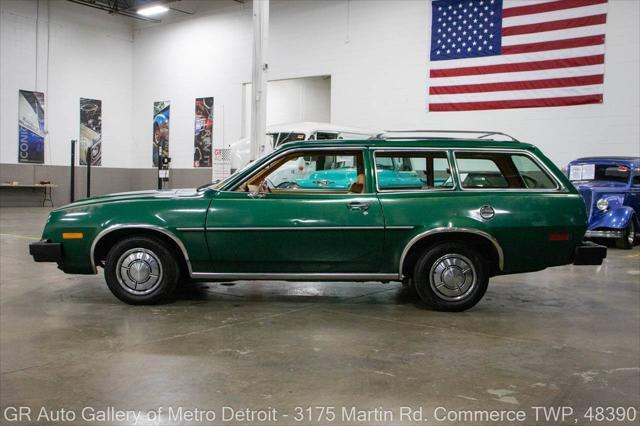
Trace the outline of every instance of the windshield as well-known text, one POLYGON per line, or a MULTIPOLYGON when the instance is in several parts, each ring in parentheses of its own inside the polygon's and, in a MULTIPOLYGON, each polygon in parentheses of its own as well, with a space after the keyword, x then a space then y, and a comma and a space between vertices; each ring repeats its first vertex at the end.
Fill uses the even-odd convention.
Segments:
POLYGON ((629 182, 630 170, 626 165, 615 164, 611 164, 574 164, 569 167, 569 178, 572 182, 579 181, 611 181, 625 183, 629 182))

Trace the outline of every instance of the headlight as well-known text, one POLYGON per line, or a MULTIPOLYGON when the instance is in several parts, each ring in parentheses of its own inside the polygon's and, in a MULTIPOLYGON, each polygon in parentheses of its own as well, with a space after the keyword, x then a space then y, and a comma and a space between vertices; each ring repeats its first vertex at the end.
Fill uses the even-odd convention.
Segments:
POLYGON ((603 198, 598 200, 596 205, 599 210, 604 212, 605 211, 607 210, 609 204, 607 199, 606 199, 603 198))

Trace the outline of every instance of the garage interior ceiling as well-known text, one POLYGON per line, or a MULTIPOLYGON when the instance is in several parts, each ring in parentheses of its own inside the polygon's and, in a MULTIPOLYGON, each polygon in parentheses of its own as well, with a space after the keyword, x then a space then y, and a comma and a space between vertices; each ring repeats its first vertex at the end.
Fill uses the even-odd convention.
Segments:
POLYGON ((152 22, 161 22, 161 19, 148 17, 137 14, 137 10, 146 6, 159 5, 163 5, 169 8, 173 12, 188 14, 193 14, 193 12, 177 8, 176 4, 181 0, 67 0, 71 2, 90 7, 108 12, 110 14, 120 15, 140 20, 152 22))

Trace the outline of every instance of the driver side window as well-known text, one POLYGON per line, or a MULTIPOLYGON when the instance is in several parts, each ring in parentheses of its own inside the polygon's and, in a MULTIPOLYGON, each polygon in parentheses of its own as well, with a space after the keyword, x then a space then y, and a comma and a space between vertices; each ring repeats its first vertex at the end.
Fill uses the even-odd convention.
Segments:
POLYGON ((299 151, 274 160, 263 167, 260 171, 238 186, 235 191, 246 191, 255 192, 261 190, 274 193, 332 193, 336 194, 361 193, 365 191, 365 175, 362 151, 349 150, 311 150, 307 151, 299 151))

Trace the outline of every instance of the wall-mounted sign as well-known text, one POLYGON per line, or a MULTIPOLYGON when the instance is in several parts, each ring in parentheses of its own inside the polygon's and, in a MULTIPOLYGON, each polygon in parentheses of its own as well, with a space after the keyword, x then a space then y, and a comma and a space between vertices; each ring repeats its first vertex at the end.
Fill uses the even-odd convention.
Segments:
POLYGON ((195 104, 195 125, 194 148, 194 167, 212 167, 212 162, 211 154, 212 144, 213 114, 213 109, 214 97, 206 97, 204 98, 197 98, 195 104))
POLYGON ((153 141, 153 166, 158 168, 158 156, 160 155, 166 158, 169 154, 169 135, 170 113, 170 101, 160 101, 154 103, 153 141))
POLYGON ((220 180, 224 179, 230 175, 231 157, 231 149, 214 149, 213 152, 212 177, 212 181, 220 180))
POLYGON ((19 90, 19 132, 18 163, 44 163, 45 114, 44 105, 44 93, 38 92, 19 90))
POLYGON ((102 113, 102 101, 93 99, 80 98, 80 142, 79 147, 80 151, 79 158, 79 165, 87 165, 87 150, 90 149, 91 163, 92 166, 101 166, 101 151, 102 133, 101 129, 102 113))

